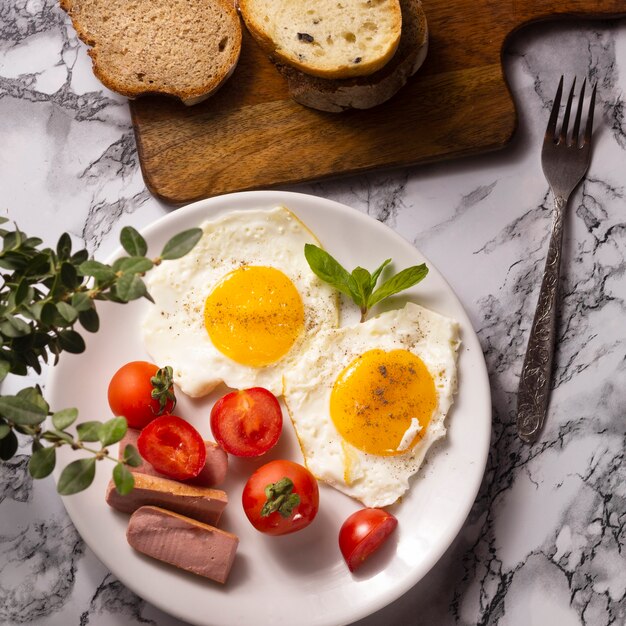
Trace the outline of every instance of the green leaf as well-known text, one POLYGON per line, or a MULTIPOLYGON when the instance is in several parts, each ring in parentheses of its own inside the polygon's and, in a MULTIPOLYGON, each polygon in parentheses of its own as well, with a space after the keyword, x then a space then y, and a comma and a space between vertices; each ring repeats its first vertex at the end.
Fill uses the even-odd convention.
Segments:
POLYGON ((109 281, 115 279, 115 274, 112 268, 109 266, 94 260, 88 260, 80 264, 79 268, 79 273, 84 276, 93 276, 96 280, 103 281, 109 281))
POLYGON ((1 439, 0 440, 0 460, 6 461, 12 458, 15 454, 18 448, 18 442, 17 437, 12 429, 9 434, 1 439))
POLYGON ((98 421, 89 421, 78 424, 76 428, 79 440, 85 442, 94 442, 99 441, 100 437, 99 436, 102 423, 98 421))
POLYGON ((139 276, 132 274, 123 274, 118 280, 116 284, 116 293, 119 298, 125 302, 137 299, 147 294, 147 290, 144 282, 139 276))
POLYGON ((53 326, 55 319, 57 310, 55 306, 52 302, 49 301, 44 303, 41 309, 39 316, 40 321, 47 326, 53 326))
POLYGON ((36 479, 46 478, 54 469, 56 461, 56 453, 54 445, 47 447, 42 447, 32 453, 28 467, 30 475, 36 479))
POLYGON ((97 312, 95 308, 91 308, 80 312, 78 318, 83 328, 88 331, 94 333, 99 330, 99 317, 97 312))
POLYGON ((8 362, 4 360, 0 360, 0 382, 10 373, 11 369, 11 364, 8 362))
POLYGON ((306 243, 304 250, 305 257, 311 269, 318 277, 349 297, 353 296, 354 287, 353 280, 349 273, 329 254, 324 250, 312 244, 306 243))
POLYGON ((60 431, 64 430, 73 424, 76 420, 78 416, 78 410, 75 408, 70 408, 55 412, 52 416, 52 422, 56 429, 60 430, 60 431))
POLYGON ((371 276, 371 291, 373 291, 380 276, 384 268, 390 263, 391 263, 391 259, 386 259, 374 272, 371 276))
POLYGON ((113 479, 117 490, 120 495, 126 495, 131 492, 134 487, 134 478, 132 473, 122 463, 118 463, 113 470, 113 479))
POLYGON ((17 393, 17 397, 21 398, 39 407, 43 411, 47 414, 49 410, 49 406, 47 402, 43 396, 39 387, 27 387, 22 389, 17 393))
POLYGON ((424 264, 417 266, 413 266, 405 269, 390 278, 377 289, 372 294, 368 301, 368 308, 370 308, 382 300, 390 296, 398 293, 411 287, 421 281, 428 273, 428 267, 424 264))
POLYGON ((368 270, 361 267, 356 267, 352 273, 352 277, 354 284, 355 293, 352 295, 356 305, 362 308, 366 306, 367 300, 371 293, 371 275, 368 270))
POLYGON ((63 330, 58 335, 60 347, 67 352, 75 354, 81 354, 85 349, 85 343, 82 337, 78 332, 71 330, 63 330))
POLYGON ((2 422, 0 422, 0 439, 2 439, 8 435, 11 431, 11 427, 7 424, 2 422))
POLYGON ((41 438, 52 443, 63 442, 67 444, 72 445, 74 442, 71 436, 67 433, 54 428, 45 431, 41 434, 41 438))
POLYGON ((20 318, 10 315, 4 314, 4 320, 0 324, 0 331, 5 337, 14 338, 25 336, 31 333, 31 328, 29 324, 20 318))
POLYGON ((123 438, 127 430, 127 423, 125 417, 117 417, 109 420, 103 424, 101 426, 98 433, 98 437, 103 447, 110 445, 119 441, 123 438))
POLYGON ((132 467, 137 467, 142 466, 143 460, 136 447, 131 444, 127 444, 123 451, 122 461, 126 464, 132 467))
POLYGON ((95 476, 96 458, 88 458, 74 461, 64 468, 60 476, 57 486, 58 493, 65 496, 74 494, 83 490, 90 486, 95 476))
POLYGON ((67 322, 71 324, 77 319, 78 315, 78 311, 72 306, 66 302, 62 301, 56 304, 56 308, 63 319, 67 322))
POLYGON ((69 258, 71 254, 72 244, 70 235, 65 231, 60 237, 58 241, 56 249, 57 255, 60 260, 65 260, 69 258))
POLYGON ((132 257, 126 257, 119 259, 114 263, 113 268, 116 272, 120 271, 126 274, 126 273, 135 274, 144 273, 150 270, 154 264, 150 259, 139 256, 134 256, 132 257))
POLYGON ((81 312, 89 310, 93 308, 92 300, 87 292, 81 291, 73 294, 71 300, 71 304, 77 311, 81 312))
POLYGON ((32 299, 33 290, 29 283, 26 279, 22 279, 19 283, 15 291, 14 296, 14 304, 16 307, 19 306, 28 299, 32 299))
POLYGON ((165 245, 160 256, 164 260, 172 260, 180 258, 190 252, 202 237, 202 230, 199 228, 193 228, 177 234, 168 241, 165 245))
POLYGON ((64 262, 61 266, 60 275, 62 284, 69 289, 74 289, 80 284, 81 280, 78 276, 78 272, 76 268, 72 263, 68 262, 64 262))
POLYGON ((145 256, 148 248, 145 240, 136 229, 130 226, 125 226, 120 233, 120 242, 125 251, 132 256, 145 256))
POLYGON ((35 425, 41 424, 45 420, 47 415, 47 411, 42 409, 41 407, 19 396, 0 396, 0 414, 11 422, 24 426, 35 425))

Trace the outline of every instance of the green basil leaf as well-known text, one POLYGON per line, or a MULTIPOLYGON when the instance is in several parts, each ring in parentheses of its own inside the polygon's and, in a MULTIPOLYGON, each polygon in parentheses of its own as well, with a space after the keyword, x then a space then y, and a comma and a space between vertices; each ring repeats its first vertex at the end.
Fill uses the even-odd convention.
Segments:
POLYGON ((75 408, 68 408, 54 413, 52 416, 52 422, 55 428, 62 431, 72 425, 76 420, 78 416, 78 410, 75 408))
POLYGON ((36 479, 41 479, 47 477, 54 469, 56 461, 56 453, 54 445, 47 447, 42 447, 32 453, 28 467, 30 475, 36 479))
POLYGON ((138 467, 143 464, 143 460, 136 447, 131 444, 127 444, 123 450, 122 461, 126 464, 132 467, 138 467))
POLYGON ((324 250, 312 244, 305 244, 304 253, 306 259, 312 271, 321 279, 337 289, 346 295, 352 298, 354 287, 353 280, 349 273, 329 254, 324 250))
POLYGON ((172 260, 180 258, 190 252, 202 237, 202 230, 199 228, 193 228, 177 234, 166 243, 160 255, 162 260, 172 260))
POLYGON ((131 257, 126 257, 119 259, 114 263, 113 268, 116 272, 119 271, 132 274, 144 273, 148 271, 153 267, 153 263, 150 259, 140 256, 135 256, 131 257))
POLYGON ((95 458, 78 459, 63 469, 58 481, 57 488, 58 493, 65 496, 74 494, 83 490, 90 486, 95 476, 96 460, 95 458))
POLYGON ((384 268, 390 263, 391 263, 391 259, 386 259, 374 272, 371 276, 371 291, 373 291, 380 276, 384 268))
POLYGON ((0 440, 0 460, 6 461, 12 458, 15 454, 18 448, 18 442, 17 437, 12 429, 9 434, 1 439, 0 440))
POLYGON ((373 306, 377 303, 386 298, 407 289, 421 281, 428 273, 428 267, 424 264, 417 266, 413 266, 405 269, 390 278, 377 289, 372 294, 368 301, 368 308, 373 306))
POLYGON ((23 426, 36 425, 40 424, 46 419, 47 411, 42 409, 41 407, 21 397, 15 396, 2 396, 0 399, 0 414, 4 417, 12 422, 23 426))
POLYGON ((105 447, 121 440, 127 432, 127 423, 125 417, 116 417, 102 424, 99 430, 98 437, 104 448, 105 447))
POLYGON ((78 424, 76 428, 79 440, 85 442, 94 442, 99 441, 99 436, 100 430, 102 423, 98 421, 89 421, 78 424))
POLYGON ((118 463, 113 470, 113 478, 116 489, 120 495, 126 495, 131 492, 134 487, 134 478, 132 473, 122 463, 118 463))
POLYGON ((145 240, 136 229, 131 226, 126 226, 121 230, 120 237, 120 242, 125 251, 132 256, 145 256, 148 248, 145 240))

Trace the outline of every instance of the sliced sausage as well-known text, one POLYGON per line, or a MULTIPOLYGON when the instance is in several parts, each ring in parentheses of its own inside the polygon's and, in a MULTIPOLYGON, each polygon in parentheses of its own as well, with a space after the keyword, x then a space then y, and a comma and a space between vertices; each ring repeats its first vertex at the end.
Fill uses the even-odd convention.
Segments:
POLYGON ((208 524, 217 524, 228 501, 227 495, 224 491, 202 487, 193 486, 160 477, 134 473, 135 485, 132 491, 126 495, 119 495, 112 480, 109 483, 106 494, 106 501, 112 507, 124 513, 132 513, 142 506, 153 505, 166 508, 208 524))
POLYGON ((140 508, 131 515, 127 531, 127 540, 134 549, 151 557, 188 571, 224 584, 227 579, 233 563, 238 543, 238 536, 158 507, 147 506, 140 508))
MULTIPOLYGON (((228 465, 228 457, 226 452, 217 444, 213 442, 205 440, 206 450, 207 452, 205 465, 198 476, 184 482, 189 484, 207 487, 212 487, 220 485, 225 479, 228 465)), ((126 445, 130 444, 137 448, 137 441, 140 431, 136 429, 128 428, 124 438, 119 442, 118 457, 121 461, 126 445)), ((157 472, 150 463, 142 459, 143 462, 141 466, 134 468, 129 468, 132 472, 136 472, 148 475, 164 477, 162 473, 157 472)))

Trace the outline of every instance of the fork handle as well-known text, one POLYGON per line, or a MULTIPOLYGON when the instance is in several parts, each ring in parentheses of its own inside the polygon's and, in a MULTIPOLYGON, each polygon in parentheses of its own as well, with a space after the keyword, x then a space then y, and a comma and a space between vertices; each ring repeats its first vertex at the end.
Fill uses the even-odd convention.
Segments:
POLYGON ((517 402, 517 426, 519 438, 528 443, 533 443, 537 439, 544 422, 548 407, 555 341, 556 323, 556 306, 559 283, 563 232, 563 220, 567 198, 556 194, 551 235, 544 273, 519 383, 517 402))

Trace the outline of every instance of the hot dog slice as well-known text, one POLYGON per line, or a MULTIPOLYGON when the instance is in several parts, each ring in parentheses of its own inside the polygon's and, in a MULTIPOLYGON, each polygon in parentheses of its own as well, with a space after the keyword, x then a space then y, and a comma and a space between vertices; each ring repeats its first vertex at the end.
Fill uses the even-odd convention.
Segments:
MULTIPOLYGON (((226 452, 217 444, 213 442, 205 440, 206 450, 207 452, 205 465, 198 476, 185 482, 189 484, 207 487, 212 487, 220 485, 225 479, 228 465, 228 457, 226 452)), ((137 448, 137 441, 140 431, 136 429, 128 428, 124 438, 120 441, 118 451, 118 458, 121 460, 126 445, 130 444, 137 448)), ((136 468, 129 468, 132 472, 137 472, 148 475, 164 477, 163 475, 156 471, 151 464, 143 459, 143 464, 136 468)))
POLYGON ((127 495, 121 496, 115 488, 113 481, 109 482, 106 494, 106 501, 112 507, 124 513, 132 513, 142 506, 152 505, 166 508, 208 524, 216 525, 228 501, 227 495, 224 491, 202 487, 198 487, 159 477, 134 473, 135 485, 132 491, 127 495))
POLYGON ((142 553, 185 570, 211 579, 220 583, 225 583, 233 563, 238 543, 238 537, 232 534, 172 512, 154 506, 145 506, 132 513, 127 530, 127 540, 134 549, 142 553))

